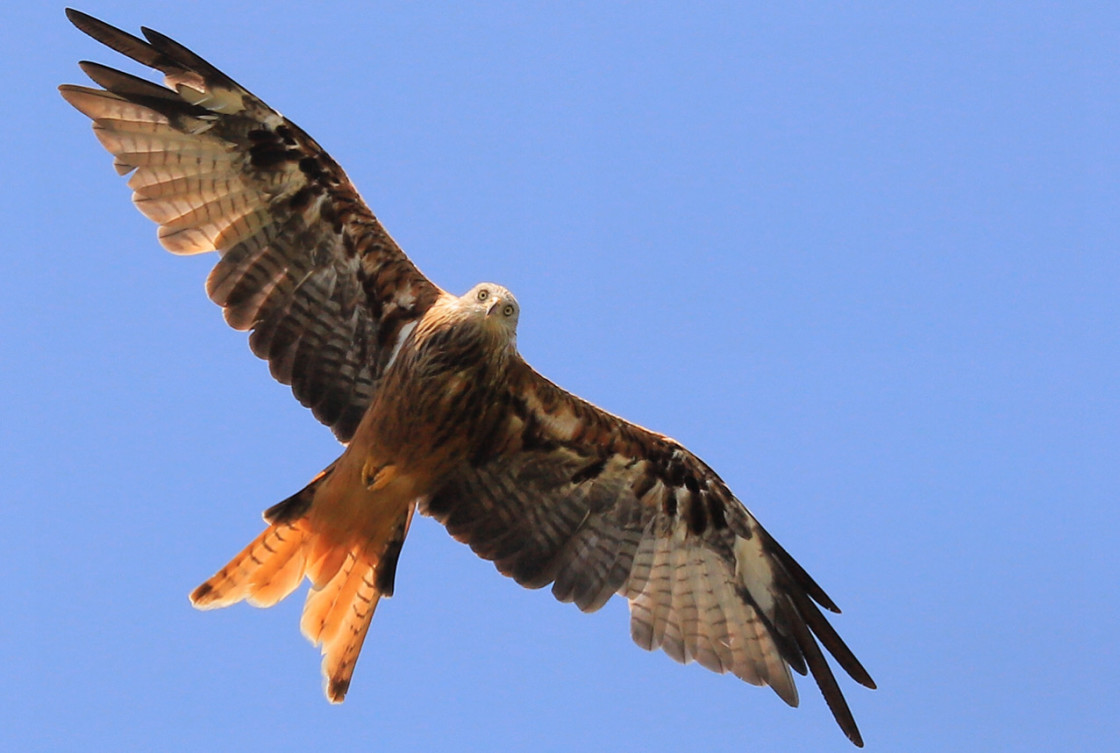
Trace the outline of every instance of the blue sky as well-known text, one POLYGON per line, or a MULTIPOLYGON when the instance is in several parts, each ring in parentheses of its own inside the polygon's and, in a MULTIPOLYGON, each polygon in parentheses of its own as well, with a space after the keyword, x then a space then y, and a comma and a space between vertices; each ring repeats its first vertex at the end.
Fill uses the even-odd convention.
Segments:
MULTIPOLYGON (((189 45, 312 133, 345 168, 390 231, 431 279, 457 293, 484 279, 507 284, 521 300, 520 350, 533 365, 563 386, 623 416, 677 437, 708 462, 845 610, 832 621, 880 683, 878 692, 843 684, 871 751, 1100 749, 1119 738, 1120 513, 1120 257, 1120 10, 1112 3, 782 4, 782 10, 739 4, 272 4, 89 2, 81 8, 130 31, 147 24, 189 45)), ((331 708, 321 696, 318 653, 298 633, 299 595, 274 608, 194 612, 185 596, 260 530, 259 512, 299 488, 341 449, 224 323, 201 289, 214 258, 177 258, 163 252, 81 116, 56 96, 56 84, 83 81, 76 60, 123 61, 70 27, 59 5, 7 3, 0 12, 5 251, 0 257, 1 476, 9 531, 0 623, 0 747, 16 750, 585 750, 849 750, 811 683, 801 683, 802 708, 789 710, 771 693, 632 646, 622 600, 591 616, 506 580, 429 520, 416 521, 401 559, 395 598, 381 604, 346 704, 331 708)))

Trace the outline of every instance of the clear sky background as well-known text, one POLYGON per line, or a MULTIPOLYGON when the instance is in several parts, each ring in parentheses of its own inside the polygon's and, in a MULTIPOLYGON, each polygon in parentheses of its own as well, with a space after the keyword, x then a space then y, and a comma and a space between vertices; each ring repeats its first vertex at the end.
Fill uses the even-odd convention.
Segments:
MULTIPOLYGON (((380 218, 427 275, 453 292, 487 279, 508 285, 521 300, 520 350, 543 374, 607 409, 678 438, 708 462, 845 610, 832 621, 880 683, 878 692, 843 684, 871 751, 1102 750, 1120 740, 1120 514, 1120 7, 1115 3, 583 3, 89 3, 81 8, 132 31, 149 24, 192 47, 313 134, 346 169, 380 218)), ((297 631, 302 594, 274 608, 195 612, 186 595, 261 529, 259 511, 297 490, 341 448, 254 356, 202 292, 213 257, 177 258, 162 251, 82 116, 57 97, 56 84, 84 81, 76 60, 124 61, 73 29, 53 3, 5 3, 0 15, 3 252, 0 256, 0 468, 7 566, 0 582, 0 748, 7 750, 704 751, 848 751, 812 682, 801 682, 802 708, 791 711, 774 694, 632 646, 621 599, 591 616, 506 580, 430 520, 417 520, 402 556, 395 597, 381 605, 345 705, 332 708, 321 695, 318 654, 297 631)))

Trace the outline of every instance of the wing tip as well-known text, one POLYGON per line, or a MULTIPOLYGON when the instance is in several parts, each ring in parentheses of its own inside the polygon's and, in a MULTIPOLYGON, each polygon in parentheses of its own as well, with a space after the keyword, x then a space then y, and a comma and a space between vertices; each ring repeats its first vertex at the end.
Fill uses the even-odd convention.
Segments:
POLYGON ((78 10, 67 7, 65 11, 67 19, 79 30, 99 42, 145 65, 151 65, 156 58, 155 50, 145 41, 102 20, 78 10))
POLYGON ((83 12, 71 7, 65 7, 64 12, 68 20, 75 26, 80 29, 85 25, 98 23, 97 19, 83 12))

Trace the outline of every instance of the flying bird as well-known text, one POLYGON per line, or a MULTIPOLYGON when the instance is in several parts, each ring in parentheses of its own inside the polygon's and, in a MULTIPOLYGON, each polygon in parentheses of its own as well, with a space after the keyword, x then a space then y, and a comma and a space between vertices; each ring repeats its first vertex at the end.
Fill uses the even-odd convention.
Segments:
POLYGON ((773 689, 790 706, 799 702, 791 671, 811 673, 842 730, 858 746, 863 740, 822 648, 858 683, 874 689, 874 681, 819 610, 840 611, 823 590, 765 530, 712 469, 675 440, 622 419, 567 392, 533 370, 516 350, 519 301, 503 286, 484 282, 457 297, 427 279, 386 232, 337 163, 304 131, 186 47, 145 27, 144 40, 75 10, 66 10, 72 23, 95 40, 163 74, 164 86, 90 61, 79 65, 100 88, 62 85, 61 96, 93 121, 94 132, 128 182, 136 207, 159 225, 159 242, 174 254, 220 253, 205 288, 233 328, 249 332, 249 347, 346 448, 302 490, 264 511, 267 529, 189 597, 196 608, 209 609, 240 602, 270 607, 310 579, 300 630, 322 650, 325 692, 331 702, 343 701, 379 598, 392 595, 399 556, 415 511, 431 516, 503 573, 529 589, 551 585, 556 598, 593 612, 617 592, 629 601, 631 635, 638 645, 773 689))

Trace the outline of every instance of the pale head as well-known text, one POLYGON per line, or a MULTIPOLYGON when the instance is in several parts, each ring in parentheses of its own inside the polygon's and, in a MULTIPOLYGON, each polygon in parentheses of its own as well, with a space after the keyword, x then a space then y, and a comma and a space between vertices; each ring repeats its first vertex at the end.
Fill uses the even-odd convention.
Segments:
POLYGON ((482 317, 486 329, 508 341, 511 345, 515 343, 516 329, 520 311, 519 304, 511 292, 503 286, 492 283, 479 283, 459 299, 462 306, 482 317))

